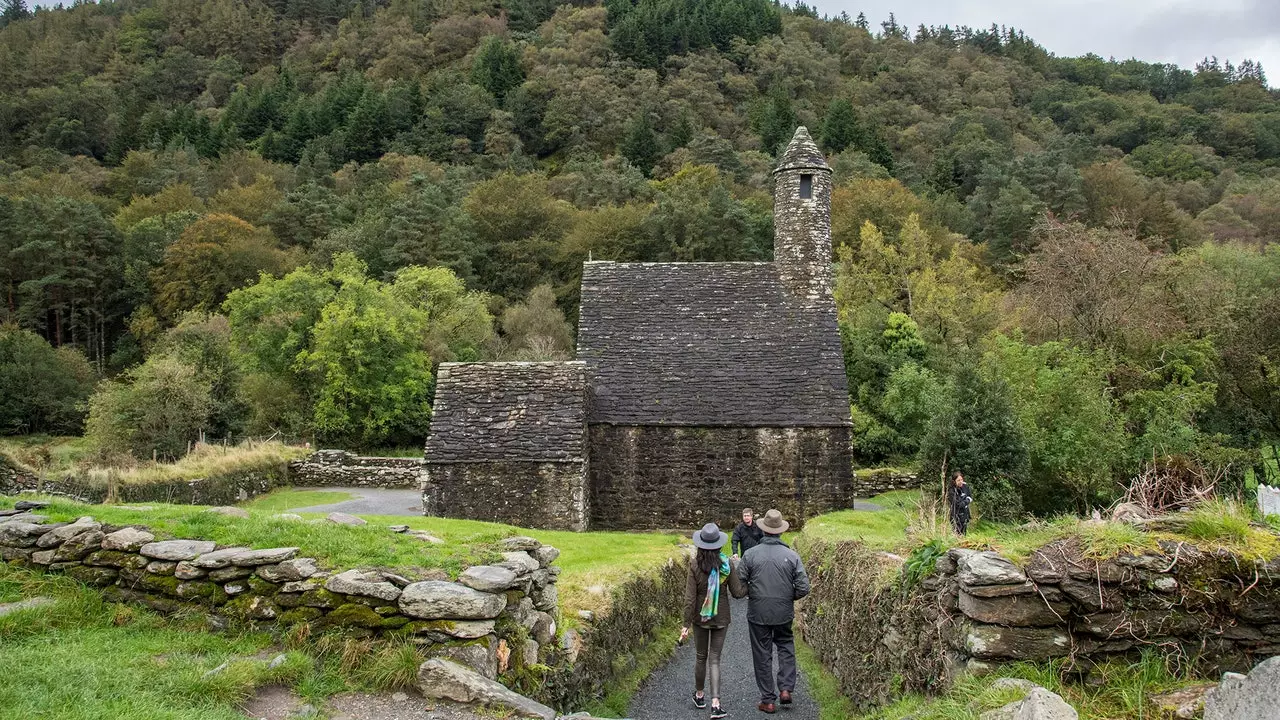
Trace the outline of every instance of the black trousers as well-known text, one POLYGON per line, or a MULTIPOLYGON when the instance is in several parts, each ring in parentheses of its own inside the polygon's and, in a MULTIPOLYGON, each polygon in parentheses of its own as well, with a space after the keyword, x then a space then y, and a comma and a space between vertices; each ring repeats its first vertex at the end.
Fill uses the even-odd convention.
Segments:
POLYGON ((695 689, 703 692, 708 675, 710 679, 710 698, 720 698, 720 677, 721 655, 728 628, 705 628, 695 625, 693 631, 696 652, 695 673, 695 689))
POLYGON ((796 683, 796 664, 793 629, 791 623, 779 625, 767 625, 748 623, 756 682, 759 688, 763 702, 776 702, 779 690, 794 691, 796 683), (776 686, 773 670, 773 662, 775 647, 778 660, 776 686))
POLYGON ((970 520, 970 514, 967 508, 964 511, 952 513, 952 518, 953 526, 958 535, 966 535, 968 525, 970 520))

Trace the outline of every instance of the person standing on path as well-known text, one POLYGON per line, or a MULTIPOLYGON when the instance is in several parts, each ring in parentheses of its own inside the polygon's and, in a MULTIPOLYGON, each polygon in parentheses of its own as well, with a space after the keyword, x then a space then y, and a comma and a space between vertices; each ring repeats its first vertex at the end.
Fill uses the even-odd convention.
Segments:
POLYGON ((953 477, 953 485, 949 494, 951 522, 958 535, 965 535, 970 519, 970 506, 973 502, 970 488, 966 483, 962 474, 957 471, 953 477))
POLYGON ((790 527, 777 509, 771 509, 756 523, 764 535, 759 544, 744 553, 738 570, 748 598, 748 623, 755 675, 762 699, 756 708, 765 713, 776 713, 777 704, 790 705, 797 678, 793 630, 794 602, 810 594, 810 583, 801 559, 797 553, 781 541, 780 536, 790 527), (773 672, 773 661, 775 648, 778 660, 776 684, 773 672))
POLYGON ((680 636, 681 644, 687 639, 692 629, 696 649, 694 707, 701 709, 707 708, 705 688, 709 675, 711 703, 710 719, 726 718, 728 714, 720 700, 720 657, 731 619, 729 598, 722 595, 726 585, 734 597, 744 597, 747 589, 742 585, 737 568, 738 563, 722 554, 722 550, 729 537, 714 523, 708 523, 691 537, 698 550, 689 570, 684 596, 683 625, 680 636))
POLYGON ((733 557, 739 558, 749 549, 759 544, 762 537, 762 532, 754 522, 754 511, 750 508, 745 508, 742 513, 742 520, 733 531, 731 546, 733 557))

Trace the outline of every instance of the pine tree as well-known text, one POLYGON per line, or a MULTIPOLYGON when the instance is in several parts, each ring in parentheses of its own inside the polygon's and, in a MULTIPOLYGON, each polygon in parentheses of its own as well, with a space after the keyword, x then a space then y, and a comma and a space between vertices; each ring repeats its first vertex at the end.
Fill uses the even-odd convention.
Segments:
POLYGON ((686 146, 693 140, 694 128, 691 116, 687 108, 681 112, 676 124, 668 134, 668 142, 671 151, 686 146))
POLYGON ((824 119, 820 134, 821 141, 824 147, 832 153, 838 153, 851 146, 861 145, 864 140, 863 135, 850 100, 839 97, 831 102, 824 119))
POLYGON ((0 12, 0 27, 4 26, 17 21, 29 18, 32 14, 28 8, 25 0, 0 0, 0 5, 3 9, 0 12))
POLYGON ((855 25, 859 28, 865 30, 869 30, 869 23, 865 13, 861 12, 856 16, 855 25))
POLYGON ((761 148, 764 152, 775 155, 783 149, 785 143, 792 137, 797 123, 790 99, 782 94, 776 93, 765 104, 758 114, 755 122, 756 130, 761 137, 761 148))
POLYGON ((524 72, 520 64, 520 60, 517 50, 496 36, 490 36, 476 55, 472 71, 472 81, 484 88, 501 101, 509 91, 521 85, 524 81, 524 72))
POLYGON ((647 175, 651 170, 661 155, 657 137, 655 133, 647 111, 642 111, 628 125, 627 132, 620 150, 621 154, 625 157, 635 166, 647 175))

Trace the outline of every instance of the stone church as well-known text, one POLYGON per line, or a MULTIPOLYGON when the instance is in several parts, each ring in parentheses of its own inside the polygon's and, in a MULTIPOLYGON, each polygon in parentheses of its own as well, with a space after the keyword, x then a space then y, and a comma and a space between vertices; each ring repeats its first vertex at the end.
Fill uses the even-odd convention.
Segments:
POLYGON ((577 360, 562 362, 445 363, 440 366, 432 427, 426 443, 423 497, 425 514, 506 522, 522 526, 573 530, 692 528, 711 520, 730 524, 743 507, 777 508, 794 521, 849 505, 852 495, 849 399, 833 296, 830 220, 831 170, 804 127, 798 129, 774 173, 775 258, 773 262, 661 263, 586 262, 583 266, 577 360))

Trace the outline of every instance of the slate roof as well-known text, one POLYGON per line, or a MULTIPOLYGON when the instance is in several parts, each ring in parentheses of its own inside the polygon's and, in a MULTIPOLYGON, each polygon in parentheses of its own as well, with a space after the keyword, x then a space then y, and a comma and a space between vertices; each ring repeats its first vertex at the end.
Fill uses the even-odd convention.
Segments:
POLYGON ((585 458, 585 435, 587 394, 585 364, 572 362, 539 362, 442 363, 439 368, 433 418, 425 450, 426 462, 431 463, 502 461, 578 462, 585 458))
POLYGON ((577 358, 588 366, 591 395, 588 422, 645 425, 806 427, 850 425, 849 398, 834 305, 823 309, 804 308, 786 296, 774 263, 636 263, 590 262, 584 263, 577 358))
POLYGON ((820 170, 830 170, 821 151, 814 142, 808 132, 805 126, 798 127, 773 173, 789 170, 811 169, 820 170))

